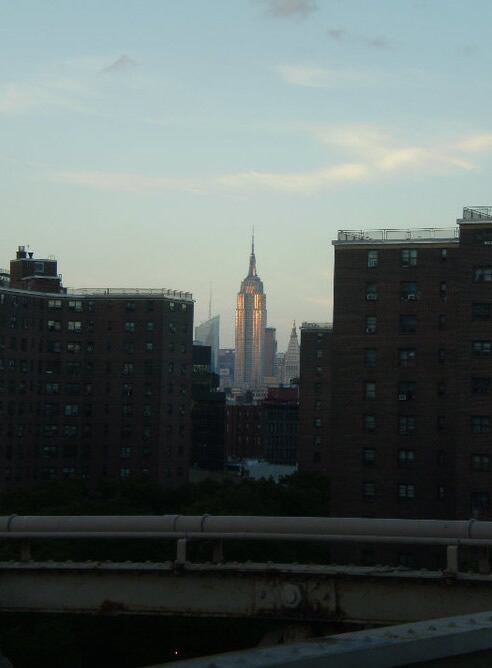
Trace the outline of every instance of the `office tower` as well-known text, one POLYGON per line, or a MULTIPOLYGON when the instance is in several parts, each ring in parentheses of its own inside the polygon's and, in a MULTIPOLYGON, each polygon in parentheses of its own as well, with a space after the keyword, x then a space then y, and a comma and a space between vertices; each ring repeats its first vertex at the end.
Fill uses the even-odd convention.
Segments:
POLYGON ((276 329, 272 327, 266 327, 265 330, 264 356, 263 365, 263 370, 265 379, 274 377, 275 361, 275 357, 277 352, 276 329))
POLYGON ((195 328, 195 339, 198 344, 211 347, 211 369, 213 373, 218 373, 219 342, 220 320, 220 316, 218 315, 210 318, 195 328))
POLYGON ((251 390, 260 388, 264 386, 263 364, 265 329, 267 320, 266 299, 263 289, 263 284, 257 273, 253 237, 248 274, 241 284, 240 290, 237 296, 236 320, 235 327, 235 386, 244 390, 251 390))
POLYGON ((292 384, 292 380, 299 379, 300 369, 300 352, 298 339, 296 330, 295 321, 294 323, 291 332, 287 350, 284 357, 283 361, 282 378, 283 384, 289 385, 292 384))
POLYGON ((10 277, 0 287, 0 486, 27 485, 43 480, 82 479, 92 483, 102 479, 148 478, 167 485, 177 485, 187 480, 190 448, 190 415, 193 306, 192 294, 169 290, 67 289, 62 286, 55 258, 36 259, 21 246, 10 266, 10 277))
MULTIPOLYGON (((346 515, 491 519, 492 459, 491 441, 492 399, 492 207, 467 207, 456 228, 435 229, 340 231, 335 246, 334 314, 331 369, 332 403, 325 416, 330 422, 327 465, 330 481, 332 513, 346 515)), ((322 405, 314 419, 324 419, 322 405)))
POLYGON ((218 362, 218 370, 220 382, 220 390, 222 391, 231 388, 234 382, 234 367, 235 353, 234 349, 219 349, 218 362))

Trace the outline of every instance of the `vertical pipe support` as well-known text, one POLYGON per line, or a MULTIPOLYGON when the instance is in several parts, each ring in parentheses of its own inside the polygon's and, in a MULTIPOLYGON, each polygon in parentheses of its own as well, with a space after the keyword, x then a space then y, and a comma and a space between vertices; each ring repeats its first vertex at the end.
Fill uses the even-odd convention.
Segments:
POLYGON ((448 545, 446 549, 446 571, 448 574, 457 575, 459 571, 459 560, 458 545, 448 545))
POLYGON ((176 565, 184 565, 187 560, 187 538, 178 538, 176 546, 176 559, 175 561, 176 565))

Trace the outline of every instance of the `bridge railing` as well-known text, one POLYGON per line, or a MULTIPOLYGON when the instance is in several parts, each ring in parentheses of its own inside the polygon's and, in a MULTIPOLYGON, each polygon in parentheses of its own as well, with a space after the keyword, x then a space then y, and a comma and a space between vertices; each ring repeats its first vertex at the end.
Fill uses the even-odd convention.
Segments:
POLYGON ((237 516, 217 516, 205 515, 195 516, 173 515, 151 516, 0 516, 0 540, 20 542, 21 546, 21 560, 30 560, 30 545, 32 541, 97 539, 112 540, 176 540, 176 564, 185 563, 188 557, 187 548, 189 542, 205 540, 215 542, 214 561, 223 561, 223 541, 283 541, 379 544, 445 546, 447 556, 447 572, 458 573, 458 551, 461 546, 485 548, 492 546, 492 522, 469 520, 459 521, 350 518, 237 516))

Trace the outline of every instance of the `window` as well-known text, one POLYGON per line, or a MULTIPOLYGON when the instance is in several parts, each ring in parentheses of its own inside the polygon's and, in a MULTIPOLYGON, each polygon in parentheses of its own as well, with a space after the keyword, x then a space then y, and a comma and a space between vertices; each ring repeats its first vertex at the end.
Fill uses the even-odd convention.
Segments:
POLYGON ((135 310, 135 302, 133 301, 129 301, 128 303, 127 301, 125 308, 127 312, 134 312, 135 310))
POLYGON ((120 471, 120 478, 125 479, 129 477, 130 475, 130 470, 127 468, 121 468, 120 471))
POLYGON ((398 388, 398 399, 401 401, 406 401, 415 399, 416 387, 416 383, 413 381, 404 381, 399 383, 398 388))
POLYGON ((155 325, 154 321, 147 321, 146 324, 146 330, 149 331, 154 331, 155 327, 155 325))
POLYGON ((439 381, 437 384, 437 395, 440 396, 445 396, 446 392, 446 385, 444 381, 439 381))
POLYGON ((441 262, 445 262, 446 261, 448 256, 448 252, 447 249, 444 248, 440 250, 440 256, 441 262))
POLYGON ((445 349, 440 348, 438 351, 438 363, 440 364, 444 364, 445 362, 445 349))
POLYGON ((64 437, 72 438, 76 438, 78 435, 78 425, 64 425, 63 432, 64 437))
POLYGON ((134 371, 134 367, 133 363, 131 363, 125 362, 127 363, 123 363, 122 370, 123 375, 132 375, 134 371))
POLYGON ((362 454, 362 456, 363 464, 367 466, 374 465, 376 461, 376 450, 372 448, 364 448, 362 454))
POLYGON ((153 342, 146 342, 145 345, 145 351, 148 352, 152 352, 153 350, 153 342))
POLYGON ((67 416, 77 417, 79 414, 79 405, 77 404, 65 404, 64 409, 64 415, 67 416))
POLYGON ((403 483, 398 485, 398 495, 400 499, 411 499, 415 498, 415 488, 414 484, 403 483))
POLYGON ((485 472, 490 470, 490 459, 489 455, 479 454, 473 454, 471 457, 471 466, 472 470, 485 472))
POLYGON ((416 416, 399 416, 398 421, 398 428, 399 434, 404 435, 413 434, 416 429, 416 416))
POLYGON ((152 414, 152 406, 149 404, 145 404, 143 408, 143 416, 146 417, 150 417, 152 414))
POLYGON ((364 363, 366 368, 372 368, 376 367, 377 361, 377 353, 376 349, 366 349, 364 352, 364 363))
POLYGON ((68 321, 67 326, 68 331, 76 333, 80 333, 82 330, 82 322, 80 321, 68 321))
POLYGON ((377 266, 378 266, 379 255, 379 251, 377 250, 369 250, 367 254, 367 267, 369 268, 373 268, 377 266))
POLYGON ((69 309, 77 312, 81 312, 83 309, 81 300, 69 300, 68 305, 69 309))
POLYGON ((491 314, 491 303, 472 303, 472 320, 476 321, 479 320, 490 320, 491 314))
POLYGON ((169 302, 169 309, 170 311, 174 311, 175 309, 175 303, 173 302, 169 302))
POLYGON ((402 249, 400 253, 401 267, 417 266, 417 249, 402 249))
POLYGON ((489 509, 490 505, 490 497, 489 493, 484 491, 474 492, 471 495, 471 512, 473 517, 475 518, 479 517, 483 514, 487 513, 489 509))
POLYGON ((471 394, 489 394, 491 390, 491 379, 486 377, 471 377, 471 394))
POLYGON ((62 345, 60 341, 48 341, 47 347, 47 351, 51 353, 60 353, 62 349, 62 345))
POLYGON ((492 340, 476 340, 472 342, 472 354, 475 356, 489 356, 492 352, 492 340))
POLYGON ((121 448, 120 449, 120 454, 121 458, 129 458, 131 455, 131 447, 123 447, 121 448))
MULTIPOLYGON (((315 418, 313 421, 313 426, 316 428, 320 428, 321 426, 321 419, 319 418, 315 418)), ((168 411, 169 413, 169 410, 168 411)))
POLYGON ((443 302, 447 300, 447 282, 445 281, 441 281, 440 283, 439 292, 440 298, 443 302))
POLYGON ((368 400, 372 400, 376 398, 376 383, 374 382, 365 382, 364 385, 364 398, 368 400))
POLYGON ((399 320, 399 329, 400 333, 407 334, 416 332, 416 325, 417 323, 415 315, 400 315, 399 320))
POLYGON ((125 417, 131 417, 133 414, 133 409, 132 404, 123 404, 122 407, 122 416, 125 417))
POLYGON ((417 299, 417 282, 400 282, 400 299, 403 301, 413 301, 417 299))
POLYGON ((471 416, 471 429, 472 433, 490 433, 490 416, 471 416))
POLYGON ((438 317, 438 329, 440 330, 444 330, 446 327, 446 315, 444 314, 439 314, 438 317))
POLYGON ((51 299, 49 300, 48 301, 48 309, 61 309, 62 307, 62 300, 58 299, 51 299))
POLYGON ((400 465, 409 465, 415 463, 415 451, 406 449, 400 449, 398 453, 398 461, 400 465))
POLYGON ((473 273, 473 281, 477 283, 478 282, 492 282, 492 267, 488 266, 486 267, 478 267, 474 268, 473 273))
MULTIPOLYGON (((135 344, 132 342, 125 342, 123 348, 125 353, 132 354, 135 352, 135 344)), ((109 344, 110 344, 109 340, 108 343, 109 344)))
POLYGON ((445 431, 446 425, 446 421, 445 416, 437 416, 436 425, 436 427, 437 431, 441 432, 445 431))
POLYGON ((122 387, 122 396, 126 396, 128 397, 132 396, 133 392, 133 387, 131 384, 127 383, 124 383, 122 387))
POLYGON ((48 331, 61 331, 61 321, 57 320, 49 320, 48 319, 47 324, 48 331))
POLYGON ((376 429, 376 416, 374 415, 364 415, 363 418, 363 430, 366 432, 374 432, 376 429))
POLYGON ((366 319, 366 323, 365 332, 368 334, 375 334, 377 330, 377 320, 375 316, 367 316, 366 319))
POLYGON ((362 493, 363 497, 367 498, 371 498, 375 497, 376 493, 376 486, 374 482, 363 482, 362 487, 362 493))
POLYGON ((376 301, 378 298, 377 287, 375 283, 368 283, 366 286, 366 300, 371 301, 376 301))
POLYGON ((60 387, 58 383, 47 383, 45 388, 46 392, 46 394, 59 394, 59 391, 60 387))
POLYGON ((135 322, 133 321, 126 321, 124 324, 124 331, 127 332, 131 333, 135 332, 135 322))
POLYGON ((81 349, 81 344, 79 343, 74 342, 71 342, 67 343, 66 348, 67 353, 76 354, 76 353, 80 353, 81 349))
POLYGON ((34 270, 36 275, 40 273, 43 274, 45 269, 45 264, 46 263, 37 261, 37 262, 34 263, 35 267, 34 270))
POLYGON ((399 366, 403 368, 416 367, 416 348, 403 348, 398 351, 399 362, 399 366))

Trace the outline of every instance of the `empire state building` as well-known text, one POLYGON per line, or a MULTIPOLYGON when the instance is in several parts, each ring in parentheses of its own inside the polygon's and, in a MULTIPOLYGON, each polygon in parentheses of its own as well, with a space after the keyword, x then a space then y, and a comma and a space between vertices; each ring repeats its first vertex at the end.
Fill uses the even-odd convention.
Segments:
POLYGON ((264 344, 265 338, 265 329, 267 322, 266 299, 263 289, 263 284, 256 271, 256 262, 253 236, 248 275, 242 282, 237 298, 235 333, 235 385, 243 389, 255 389, 264 386, 263 367, 264 344))

